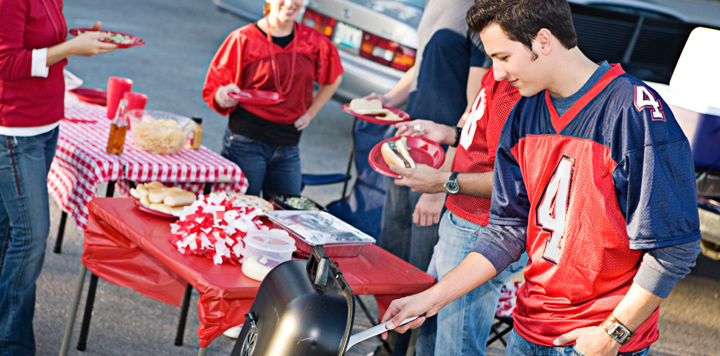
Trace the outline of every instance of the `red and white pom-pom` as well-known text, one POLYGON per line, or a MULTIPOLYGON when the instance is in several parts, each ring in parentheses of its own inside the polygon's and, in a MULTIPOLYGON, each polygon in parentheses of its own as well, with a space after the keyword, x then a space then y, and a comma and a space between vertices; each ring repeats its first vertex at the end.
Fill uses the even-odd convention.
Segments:
POLYGON ((170 243, 177 247, 179 253, 203 256, 213 260, 215 264, 229 263, 234 264, 241 262, 244 250, 243 238, 251 231, 269 229, 260 219, 261 212, 257 208, 236 206, 235 197, 228 197, 224 192, 199 197, 192 205, 185 207, 178 221, 171 225, 170 243))

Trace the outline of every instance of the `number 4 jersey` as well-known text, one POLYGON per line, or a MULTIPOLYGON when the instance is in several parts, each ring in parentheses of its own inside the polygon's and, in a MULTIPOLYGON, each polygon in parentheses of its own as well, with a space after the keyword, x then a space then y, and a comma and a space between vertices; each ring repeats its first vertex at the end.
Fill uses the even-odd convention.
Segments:
MULTIPOLYGON (((656 92, 640 81, 624 73, 620 65, 615 65, 583 96, 559 117, 547 92, 520 100, 509 117, 501 136, 496 158, 494 187, 490 224, 527 227, 526 247, 530 258, 525 274, 526 282, 518 292, 518 302, 514 314, 516 331, 528 341, 550 347, 555 338, 574 329, 597 325, 610 314, 627 292, 642 260, 643 251, 693 241, 699 238, 693 163, 688 142, 669 109, 656 92)), ((658 338, 658 310, 636 330, 636 335, 620 349, 624 352, 644 349, 658 338)))

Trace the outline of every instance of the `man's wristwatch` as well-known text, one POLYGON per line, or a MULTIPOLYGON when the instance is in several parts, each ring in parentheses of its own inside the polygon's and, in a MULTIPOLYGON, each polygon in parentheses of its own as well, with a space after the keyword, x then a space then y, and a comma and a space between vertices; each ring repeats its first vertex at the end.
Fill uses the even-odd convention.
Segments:
POLYGON ((463 128, 461 127, 456 127, 456 128, 455 142, 449 146, 452 147, 457 147, 459 143, 460 137, 462 133, 463 128))
POLYGON ((601 323, 600 327, 608 333, 611 338, 622 345, 628 342, 634 334, 634 332, 630 330, 622 324, 611 314, 601 323))
POLYGON ((457 183, 457 178, 458 172, 452 172, 449 178, 444 184, 445 189, 446 189, 449 194, 456 194, 459 192, 460 188, 458 181, 457 183))

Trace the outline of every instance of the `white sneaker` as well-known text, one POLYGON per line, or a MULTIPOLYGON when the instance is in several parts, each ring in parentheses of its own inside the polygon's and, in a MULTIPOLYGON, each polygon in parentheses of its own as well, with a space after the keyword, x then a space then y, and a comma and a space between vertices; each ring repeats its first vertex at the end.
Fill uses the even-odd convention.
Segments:
POLYGON ((240 324, 240 325, 232 327, 226 330, 223 334, 224 335, 228 337, 233 339, 237 339, 239 335, 244 324, 240 324))

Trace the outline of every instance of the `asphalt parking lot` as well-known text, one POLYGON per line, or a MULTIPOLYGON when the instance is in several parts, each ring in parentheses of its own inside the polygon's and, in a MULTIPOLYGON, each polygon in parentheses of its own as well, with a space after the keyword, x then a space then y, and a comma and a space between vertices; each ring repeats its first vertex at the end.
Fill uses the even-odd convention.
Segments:
MULTIPOLYGON (((231 14, 218 11, 210 0, 67 0, 64 11, 69 28, 90 26, 97 20, 103 21, 105 28, 140 36, 146 41, 145 47, 116 51, 107 55, 93 58, 72 58, 67 69, 86 81, 83 87, 104 88, 108 77, 114 75, 131 78, 135 81, 133 89, 149 95, 148 108, 204 118, 204 144, 218 153, 220 149, 220 140, 227 121, 207 107, 199 95, 208 63, 217 48, 229 32, 248 22, 231 14)), ((173 346, 179 313, 178 308, 148 299, 133 291, 100 281, 98 288, 87 351, 81 353, 74 348, 79 333, 79 319, 73 335, 69 355, 197 355, 198 340, 195 333, 198 323, 195 305, 197 298, 193 298, 183 346, 173 346)), ((660 339, 652 348, 651 355, 718 355, 720 348, 720 262, 700 256, 697 266, 687 278, 680 282, 661 308, 660 339)), ((34 323, 38 355, 54 355, 58 353, 79 267, 82 248, 82 235, 72 223, 68 223, 62 255, 52 253, 60 215, 60 210, 51 198, 52 223, 44 267, 39 280, 34 323)), ((350 116, 341 112, 338 101, 330 101, 304 133, 301 145, 301 156, 304 172, 319 173, 345 171, 350 149, 350 116)), ((324 205, 340 196, 340 185, 324 188, 308 188, 303 193, 324 205)), ((209 348, 208 355, 229 355, 234 341, 220 336, 209 348)), ((379 342, 372 340, 352 348, 350 355, 367 355, 379 342)), ((501 355, 504 349, 499 342, 487 349, 489 355, 501 355)), ((356 319, 356 331, 370 326, 370 322, 359 315, 356 319)), ((82 317, 83 299, 78 314, 78 319, 82 317)), ((373 305, 371 298, 364 298, 369 304, 373 305)))

